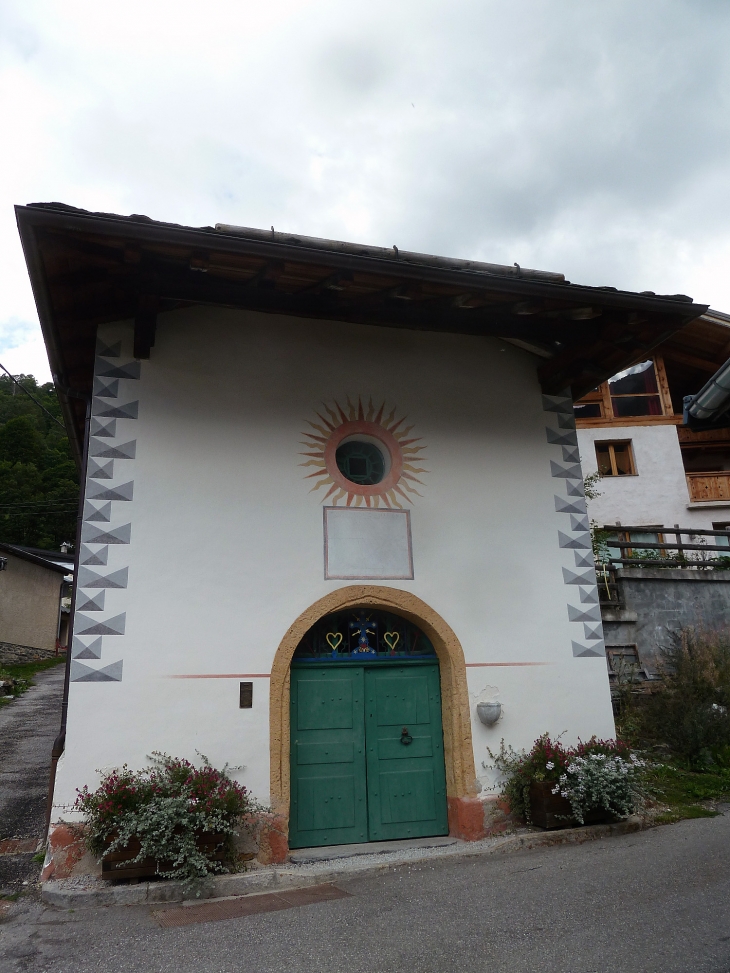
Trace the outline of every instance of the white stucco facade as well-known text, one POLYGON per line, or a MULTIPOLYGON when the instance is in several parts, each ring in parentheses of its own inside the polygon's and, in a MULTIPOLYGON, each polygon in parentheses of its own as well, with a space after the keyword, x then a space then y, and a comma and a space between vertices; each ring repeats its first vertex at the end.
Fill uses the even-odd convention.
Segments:
MULTIPOLYGON (((494 339, 296 319, 246 312, 196 308, 160 314, 152 357, 137 368, 132 357, 131 323, 101 327, 91 452, 96 478, 90 477, 81 563, 98 577, 116 576, 118 587, 85 587, 79 577, 79 599, 104 597, 103 605, 77 611, 66 747, 56 778, 54 820, 67 816, 78 786, 96 784, 98 770, 120 765, 143 766, 154 749, 193 759, 198 750, 216 764, 242 768, 235 776, 265 802, 269 796, 269 675, 279 643, 294 620, 318 599, 352 581, 324 578, 323 540, 323 498, 302 466, 302 436, 324 403, 373 402, 406 417, 424 448, 418 497, 401 504, 410 513, 413 577, 376 582, 416 594, 447 622, 463 647, 470 698, 475 776, 489 788, 486 747, 498 748, 501 737, 519 749, 547 730, 569 742, 614 732, 604 652, 568 403, 542 399, 533 355, 494 339), (504 713, 496 727, 486 728, 476 718, 476 702, 498 698, 504 713), (238 707, 239 680, 253 680, 253 708, 238 707)), ((648 477, 653 459, 643 454, 638 429, 632 429, 640 475, 648 477)), ((649 430, 671 452, 672 427, 649 430)), ((663 473, 669 492, 679 488, 679 473, 663 473)), ((591 469, 587 444, 594 434, 580 433, 584 456, 591 469)), ((667 511, 666 520, 687 519, 667 511)))
POLYGON ((713 523, 730 521, 730 502, 691 503, 676 426, 672 424, 660 425, 636 425, 578 429, 577 434, 584 476, 597 471, 595 443, 603 441, 631 441, 636 475, 603 477, 598 485, 601 496, 588 502, 589 517, 601 525, 612 525, 618 522, 626 526, 653 525, 671 527, 677 524, 682 528, 713 529, 713 523))

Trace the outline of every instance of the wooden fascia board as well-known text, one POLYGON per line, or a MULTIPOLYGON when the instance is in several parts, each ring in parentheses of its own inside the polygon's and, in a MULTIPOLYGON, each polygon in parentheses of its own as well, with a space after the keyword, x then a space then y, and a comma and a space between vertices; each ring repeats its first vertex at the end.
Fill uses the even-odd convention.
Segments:
POLYGON ((486 272, 414 263, 396 258, 388 259, 273 241, 258 240, 217 231, 182 227, 170 224, 139 222, 108 216, 76 214, 32 206, 16 207, 18 221, 83 235, 111 236, 141 244, 165 244, 199 250, 329 266, 333 269, 454 286, 466 290, 491 290, 513 295, 550 299, 578 306, 593 306, 662 312, 682 316, 682 326, 705 312, 708 306, 661 297, 595 288, 582 285, 537 280, 516 276, 512 278, 486 272))

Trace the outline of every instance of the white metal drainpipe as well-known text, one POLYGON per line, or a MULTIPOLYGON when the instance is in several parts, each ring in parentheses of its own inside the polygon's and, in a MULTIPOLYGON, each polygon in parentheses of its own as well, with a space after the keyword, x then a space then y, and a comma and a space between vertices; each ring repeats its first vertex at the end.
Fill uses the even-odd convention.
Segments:
POLYGON ((684 398, 685 424, 690 424, 686 421, 688 416, 697 420, 709 420, 718 417, 730 407, 730 360, 728 360, 695 396, 684 398))

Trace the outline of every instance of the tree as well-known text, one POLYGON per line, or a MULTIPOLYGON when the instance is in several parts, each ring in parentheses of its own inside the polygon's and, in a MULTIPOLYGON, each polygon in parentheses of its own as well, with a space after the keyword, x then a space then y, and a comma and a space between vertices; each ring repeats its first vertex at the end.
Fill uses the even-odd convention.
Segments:
MULTIPOLYGON (((75 543, 79 489, 78 476, 65 432, 7 377, 0 377, 0 540, 9 543, 58 550, 62 542, 75 543)), ((39 386, 33 376, 22 375, 17 378, 55 417, 61 418, 60 407, 52 382, 39 386)))

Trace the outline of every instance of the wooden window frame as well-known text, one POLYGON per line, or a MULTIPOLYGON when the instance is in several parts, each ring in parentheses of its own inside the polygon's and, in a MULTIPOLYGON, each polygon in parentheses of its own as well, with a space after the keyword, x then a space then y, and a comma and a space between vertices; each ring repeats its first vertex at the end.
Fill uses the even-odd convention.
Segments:
POLYGON ((612 398, 608 381, 602 383, 594 390, 579 400, 576 404, 600 403, 602 412, 602 417, 586 418, 576 417, 576 427, 579 428, 666 424, 683 425, 683 416, 674 414, 666 372, 662 356, 656 355, 651 357, 654 364, 658 393, 646 393, 647 396, 658 394, 663 415, 650 416, 616 417, 613 412, 612 398))
POLYGON ((611 473, 599 474, 603 477, 609 477, 619 479, 629 476, 637 476, 636 468, 633 450, 632 440, 628 439, 622 440, 594 440, 594 446, 596 449, 596 457, 598 461, 598 446, 607 446, 611 465, 611 473), (631 473, 618 473, 615 455, 614 447, 619 445, 621 446, 628 445, 628 450, 629 462, 631 473))

